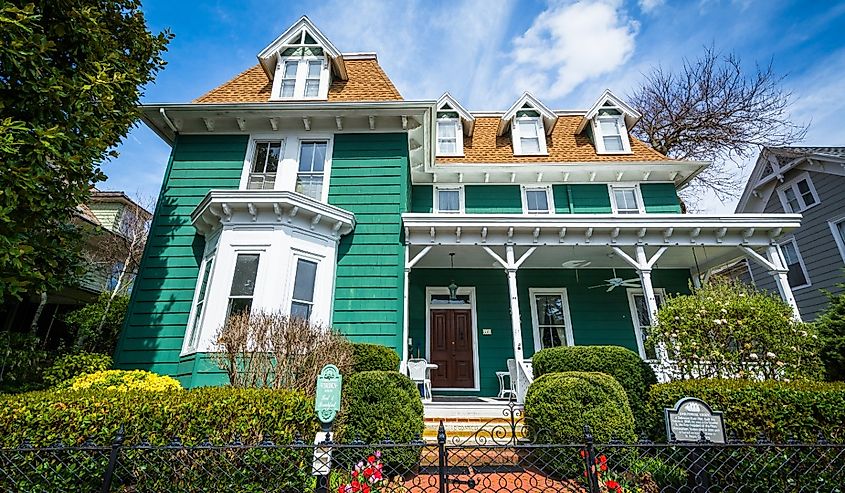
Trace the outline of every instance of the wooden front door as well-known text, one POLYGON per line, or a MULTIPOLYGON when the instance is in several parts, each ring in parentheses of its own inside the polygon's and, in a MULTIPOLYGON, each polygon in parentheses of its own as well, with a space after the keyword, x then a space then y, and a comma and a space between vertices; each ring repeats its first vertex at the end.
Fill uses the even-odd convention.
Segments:
POLYGON ((471 311, 462 309, 431 309, 430 314, 430 362, 439 366, 431 372, 432 388, 474 388, 474 371, 471 311))

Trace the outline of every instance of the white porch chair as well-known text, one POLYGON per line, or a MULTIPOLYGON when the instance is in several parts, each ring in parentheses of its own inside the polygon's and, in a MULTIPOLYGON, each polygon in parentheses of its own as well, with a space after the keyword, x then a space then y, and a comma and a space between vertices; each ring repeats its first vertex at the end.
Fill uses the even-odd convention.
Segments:
POLYGON ((431 401, 432 399, 430 372, 429 363, 424 359, 409 359, 407 363, 408 375, 409 377, 417 386, 422 385, 423 389, 422 397, 423 401, 431 401))
POLYGON ((507 359, 506 363, 508 372, 496 372, 504 374, 500 377, 500 389, 499 398, 516 397, 515 383, 518 377, 517 372, 517 368, 515 359, 507 359), (509 386, 505 387, 504 382, 504 377, 507 376, 509 386))

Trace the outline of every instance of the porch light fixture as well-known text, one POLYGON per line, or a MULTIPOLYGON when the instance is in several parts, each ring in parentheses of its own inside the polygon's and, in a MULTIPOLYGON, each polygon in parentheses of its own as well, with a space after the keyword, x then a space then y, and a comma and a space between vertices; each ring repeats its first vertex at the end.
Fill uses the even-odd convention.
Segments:
MULTIPOLYGON (((457 301, 457 294, 458 286, 453 279, 448 286, 449 294, 449 299, 450 303, 457 301)), ((455 252, 449 252, 450 260, 450 265, 452 272, 454 269, 454 258, 455 252)))

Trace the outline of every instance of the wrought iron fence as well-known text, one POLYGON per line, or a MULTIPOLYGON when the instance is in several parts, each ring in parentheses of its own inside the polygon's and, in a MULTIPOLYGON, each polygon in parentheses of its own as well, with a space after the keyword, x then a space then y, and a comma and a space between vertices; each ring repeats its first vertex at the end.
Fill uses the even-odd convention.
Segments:
POLYGON ((148 443, 125 443, 121 432, 109 446, 86 442, 72 446, 59 443, 46 447, 34 447, 28 444, 0 449, 0 490, 18 492, 148 492, 171 491, 398 493, 498 492, 643 492, 840 492, 845 484, 845 444, 788 442, 775 444, 762 439, 754 443, 653 443, 645 440, 635 443, 594 443, 587 429, 581 443, 565 444, 530 443, 516 427, 505 426, 500 430, 487 429, 468 438, 448 437, 442 425, 436 443, 395 443, 389 440, 373 444, 358 442, 340 444, 327 440, 314 445, 297 439, 290 443, 276 443, 269 437, 256 444, 243 444, 236 440, 227 444, 200 443, 188 446, 176 439, 165 445, 154 446, 148 443))

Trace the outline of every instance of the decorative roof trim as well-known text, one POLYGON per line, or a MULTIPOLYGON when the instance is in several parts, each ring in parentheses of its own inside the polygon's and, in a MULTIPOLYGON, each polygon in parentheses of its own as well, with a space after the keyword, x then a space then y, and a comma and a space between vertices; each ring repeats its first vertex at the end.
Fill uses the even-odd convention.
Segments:
POLYGON ((625 117, 625 123, 629 131, 642 116, 641 114, 627 103, 613 94, 609 89, 605 90, 594 105, 588 110, 578 128, 576 132, 580 133, 585 129, 590 120, 594 118, 602 107, 605 101, 610 100, 618 109, 622 111, 625 117))
POLYGON ((302 29, 306 29, 313 38, 319 43, 331 60, 336 69, 338 76, 343 80, 347 79, 346 69, 344 63, 344 56, 316 26, 307 16, 302 16, 298 21, 291 26, 260 52, 257 56, 260 64, 271 80, 275 74, 276 59, 278 55, 280 46, 285 44, 288 38, 302 29))
POLYGON ((497 134, 499 136, 503 135, 509 127, 510 122, 515 116, 518 111, 527 103, 531 105, 535 110, 539 112, 544 121, 544 128, 547 135, 551 134, 558 117, 556 113, 550 109, 529 92, 524 92, 522 96, 502 115, 497 134))
POLYGON ((474 127, 475 117, 460 104, 449 92, 445 92, 437 101, 437 111, 441 111, 440 107, 444 104, 449 104, 454 111, 458 113, 459 117, 463 120, 463 126, 464 134, 468 136, 472 136, 473 129, 474 127))

